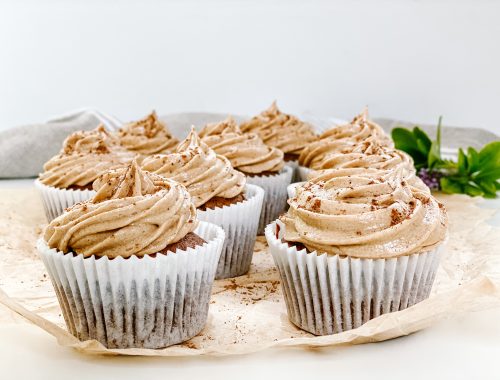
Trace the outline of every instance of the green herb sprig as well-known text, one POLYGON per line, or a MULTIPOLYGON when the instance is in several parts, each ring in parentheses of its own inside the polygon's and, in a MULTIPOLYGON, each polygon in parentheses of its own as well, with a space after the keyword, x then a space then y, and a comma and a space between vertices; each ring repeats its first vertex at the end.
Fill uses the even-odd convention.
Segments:
POLYGON ((440 116, 437 128, 437 135, 435 140, 431 140, 427 134, 416 125, 412 130, 400 127, 393 129, 392 135, 396 148, 406 152, 413 158, 417 173, 430 188, 439 189, 446 193, 452 193, 467 194, 471 196, 482 196, 488 198, 495 198, 500 188, 500 141, 489 142, 479 151, 471 147, 465 149, 459 148, 457 161, 443 159, 441 153, 441 136, 442 120, 440 116))

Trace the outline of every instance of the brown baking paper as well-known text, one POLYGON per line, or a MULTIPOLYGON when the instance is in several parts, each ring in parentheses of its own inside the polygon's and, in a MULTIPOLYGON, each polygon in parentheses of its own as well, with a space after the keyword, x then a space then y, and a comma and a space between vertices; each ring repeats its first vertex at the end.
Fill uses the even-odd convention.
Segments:
MULTIPOLYGON (((0 191, 0 302, 17 314, 30 321, 57 338, 59 344, 74 348, 84 353, 163 356, 230 355, 249 353, 272 347, 314 347, 364 343, 381 341, 409 334, 427 327, 440 320, 462 313, 500 306, 500 229, 487 223, 496 210, 478 207, 483 200, 470 198, 466 196, 438 196, 447 208, 450 219, 450 235, 430 298, 404 311, 383 315, 356 329, 336 335, 317 337, 296 328, 288 321, 279 283, 279 277, 263 238, 259 237, 255 247, 255 253, 250 274, 230 280, 215 281, 207 325, 200 335, 185 343, 160 350, 140 349, 107 349, 96 341, 80 342, 67 332, 56 297, 49 279, 34 247, 45 221, 41 203, 33 189, 8 190, 4 189, 0 191)), ((0 310, 0 323, 11 322, 13 313, 0 310)))

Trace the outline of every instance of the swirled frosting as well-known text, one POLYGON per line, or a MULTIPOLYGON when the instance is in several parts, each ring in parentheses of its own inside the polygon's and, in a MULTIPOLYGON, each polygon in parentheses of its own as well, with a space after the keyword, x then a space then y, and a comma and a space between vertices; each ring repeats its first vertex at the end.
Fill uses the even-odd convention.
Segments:
POLYGON ((71 134, 64 142, 60 153, 52 158, 44 164, 44 172, 40 174, 39 178, 42 183, 46 185, 61 188, 67 188, 74 185, 79 186, 85 186, 92 183, 98 176, 109 170, 117 168, 129 162, 133 159, 133 154, 125 151, 119 148, 114 139, 101 125, 97 128, 90 131, 81 131, 71 134))
POLYGON ((259 174, 265 172, 277 172, 284 167, 283 152, 279 149, 268 146, 260 139, 258 135, 253 133, 243 134, 233 118, 230 117, 224 121, 219 123, 208 124, 198 133, 202 140, 217 153, 229 159, 234 168, 248 174, 259 174))
POLYGON ((299 164, 314 169, 320 169, 320 164, 328 153, 344 153, 352 151, 358 144, 367 142, 375 144, 378 146, 393 148, 394 144, 379 125, 369 120, 367 114, 366 110, 358 115, 348 124, 333 127, 321 134, 318 141, 313 142, 304 148, 299 158, 299 164))
POLYGON ((447 232, 447 216, 443 206, 436 201, 430 194, 409 186, 402 176, 401 170, 385 170, 354 168, 326 171, 324 175, 313 180, 298 188, 296 197, 289 200, 290 208, 287 214, 280 218, 285 225, 284 240, 292 242, 300 242, 311 251, 360 258, 391 258, 431 250, 443 241, 447 232))
POLYGON ((271 106, 260 114, 245 122, 240 125, 241 130, 245 133, 257 133, 267 145, 278 148, 287 154, 300 154, 303 148, 312 142, 318 140, 314 132, 313 127, 294 116, 282 113, 278 108, 275 101, 271 106))
POLYGON ((321 161, 317 161, 313 164, 317 169, 312 171, 307 177, 314 178, 322 174, 325 169, 360 168, 370 168, 384 170, 401 170, 402 178, 410 185, 418 188, 423 191, 429 191, 428 188, 416 174, 412 158, 405 152, 377 145, 378 144, 367 142, 362 143, 348 148, 340 152, 331 152, 325 155, 321 161))
POLYGON ((164 123, 158 118, 155 111, 141 120, 124 125, 118 132, 118 138, 122 146, 127 149, 142 155, 147 155, 169 153, 175 150, 178 141, 169 131, 164 123))
POLYGON ((106 173, 93 184, 97 193, 93 199, 73 206, 49 224, 44 233, 44 238, 49 247, 66 253, 71 251, 86 256, 106 256, 110 258, 119 257, 141 256, 157 253, 169 245, 180 240, 197 227, 196 210, 186 189, 174 181, 142 171, 134 161, 131 165, 106 173))
POLYGON ((233 168, 229 160, 223 156, 216 154, 208 145, 201 141, 193 127, 187 138, 178 145, 176 153, 165 155, 155 155, 146 158, 142 164, 143 169, 172 179, 186 186, 196 207, 201 206, 214 197, 231 198, 235 197, 243 192, 246 181, 245 175, 233 168))

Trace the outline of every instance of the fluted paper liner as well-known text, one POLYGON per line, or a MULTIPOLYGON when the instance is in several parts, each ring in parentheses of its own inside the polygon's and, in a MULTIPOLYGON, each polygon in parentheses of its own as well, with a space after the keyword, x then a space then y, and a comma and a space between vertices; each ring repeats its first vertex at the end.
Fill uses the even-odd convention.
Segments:
POLYGON ((62 214, 65 209, 72 206, 77 203, 85 201, 91 198, 95 195, 95 191, 86 189, 85 190, 71 189, 65 189, 48 186, 42 183, 37 179, 35 182, 35 186, 38 190, 43 204, 47 220, 50 222, 58 216, 62 214))
POLYGON ((295 245, 290 246, 282 241, 285 231, 285 225, 279 220, 267 226, 265 236, 275 263, 279 270, 289 318, 298 327, 316 335, 327 335, 353 329, 383 314, 403 310, 427 298, 430 293, 440 259, 442 245, 433 250, 390 259, 359 259, 335 255, 319 254, 315 251, 308 253, 306 249, 298 250, 295 245), (278 236, 275 235, 278 226, 278 236))
POLYGON ((297 171, 297 181, 307 181, 308 179, 308 175, 313 171, 310 168, 299 165, 298 164, 297 171))
POLYGON ((257 239, 251 268, 247 275, 231 279, 214 281, 207 324, 200 334, 186 342, 163 349, 108 349, 96 340, 80 341, 67 330, 56 295, 44 266, 34 248, 41 229, 46 223, 42 205, 34 189, 0 189, 0 304, 0 324, 23 323, 28 320, 55 337, 60 345, 74 348, 81 353, 160 356, 231 355, 254 352, 273 347, 320 347, 377 342, 413 333, 441 321, 456 317, 466 312, 477 311, 500 306, 500 228, 491 224, 500 225, 499 213, 493 217, 500 203, 457 195, 448 196, 437 194, 439 200, 445 204, 450 218, 449 238, 438 269, 433 287, 429 298, 405 310, 381 315, 354 329, 333 335, 315 336, 296 327, 289 321, 277 270, 262 236, 257 239))
POLYGON ((51 280, 58 298, 67 327, 71 334, 83 341, 95 339, 108 348, 162 348, 188 340, 199 333, 204 327, 207 316, 212 285, 224 238, 224 231, 219 227, 209 223, 201 222, 195 232, 207 242, 186 250, 177 249, 175 253, 148 255, 141 257, 133 256, 129 258, 117 257, 113 259, 106 257, 97 258, 93 256, 86 258, 82 256, 50 249, 42 238, 38 240, 37 247, 51 280))
POLYGON ((204 211, 198 209, 197 216, 199 220, 209 222, 222 227, 225 232, 225 239, 216 273, 216 278, 219 279, 240 276, 248 272, 251 263, 262 205, 264 194, 264 190, 255 185, 247 184, 245 187, 245 200, 241 202, 227 206, 219 207, 212 209, 208 209, 204 211))
POLYGON ((286 210, 287 204, 287 186, 291 183, 293 171, 291 167, 285 165, 285 166, 278 174, 262 176, 247 176, 247 183, 259 186, 264 190, 264 199, 257 233, 260 235, 264 234, 265 227, 280 216, 286 210))

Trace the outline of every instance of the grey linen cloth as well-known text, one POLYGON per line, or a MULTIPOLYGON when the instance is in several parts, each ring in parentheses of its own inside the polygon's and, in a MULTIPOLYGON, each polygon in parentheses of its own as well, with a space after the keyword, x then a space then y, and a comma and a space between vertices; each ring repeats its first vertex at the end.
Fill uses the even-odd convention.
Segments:
MULTIPOLYGON (((110 130, 118 128, 121 124, 118 120, 94 110, 86 110, 55 119, 45 123, 16 127, 0 132, 0 178, 16 178, 37 176, 42 170, 43 164, 60 150, 64 139, 70 134, 79 130, 90 130, 102 123, 110 130)), ((445 126, 443 130, 443 150, 450 151, 455 151, 460 147, 472 146, 478 148, 491 141, 499 140, 497 135, 479 128, 462 128, 445 126)), ((230 114, 226 113, 185 112, 160 116, 174 136, 180 139, 184 139, 188 133, 190 126, 194 125, 198 130, 206 123, 224 120, 230 114)), ((342 124, 341 120, 333 118, 317 117, 310 114, 306 114, 298 116, 314 125, 319 133, 336 124, 342 124)), ((413 127, 415 123, 401 121, 385 118, 375 119, 388 133, 396 126, 413 127)), ((435 137, 436 125, 419 125, 429 134, 431 138, 435 137)), ((238 123, 249 118, 244 116, 233 115, 238 123)))
POLYGON ((38 175, 43 169, 43 164, 60 151, 64 139, 73 132, 81 130, 90 130, 96 128, 99 124, 103 123, 109 128, 113 128, 113 124, 100 116, 98 112, 86 110, 78 112, 42 123, 14 127, 0 132, 0 178, 12 178, 33 177, 38 175))

